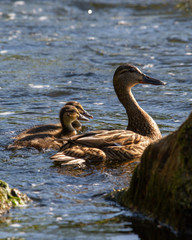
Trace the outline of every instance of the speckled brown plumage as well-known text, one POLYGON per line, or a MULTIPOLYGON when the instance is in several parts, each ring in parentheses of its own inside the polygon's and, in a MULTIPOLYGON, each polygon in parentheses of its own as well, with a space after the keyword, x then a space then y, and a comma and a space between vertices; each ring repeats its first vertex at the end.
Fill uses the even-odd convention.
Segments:
POLYGON ((57 150, 62 146, 61 142, 56 140, 56 139, 66 137, 64 138, 70 137, 76 134, 76 131, 72 125, 73 121, 84 120, 88 120, 88 119, 82 116, 77 109, 77 108, 71 105, 65 105, 60 111, 60 126, 52 124, 48 125, 37 126, 33 128, 27 130, 17 136, 15 142, 7 147, 9 148, 7 149, 18 149, 26 147, 31 147, 35 148, 39 150, 50 149, 57 149, 57 150))
POLYGON ((114 75, 113 80, 114 89, 120 101, 125 108, 128 116, 128 123, 127 130, 109 130, 111 131, 104 130, 94 131, 84 134, 75 136, 68 139, 66 144, 63 145, 59 152, 51 157, 55 161, 64 162, 64 164, 82 164, 89 160, 92 161, 97 159, 102 161, 105 160, 131 160, 140 157, 146 147, 152 142, 162 137, 157 125, 153 119, 139 106, 130 89, 137 84, 142 83, 142 84, 165 85, 162 81, 149 77, 144 74, 137 68, 129 64, 124 64, 117 68, 114 75))
MULTIPOLYGON (((48 134, 51 136, 55 136, 61 133, 62 129, 61 123, 60 122, 56 124, 48 124, 35 126, 22 132, 14 138, 18 140, 21 139, 30 135, 30 136, 34 134, 48 134)), ((75 101, 70 101, 66 103, 65 106, 69 106, 68 105, 76 107, 76 108, 79 112, 79 113, 88 118, 94 118, 86 111, 85 111, 83 107, 79 102, 75 101)), ((77 120, 75 120, 72 124, 73 128, 78 131, 80 131, 82 127, 81 123, 77 120)))

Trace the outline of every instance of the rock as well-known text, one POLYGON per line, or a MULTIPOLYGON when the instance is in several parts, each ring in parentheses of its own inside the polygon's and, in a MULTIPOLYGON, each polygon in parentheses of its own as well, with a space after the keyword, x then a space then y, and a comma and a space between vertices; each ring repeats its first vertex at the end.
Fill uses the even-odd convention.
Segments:
POLYGON ((6 213, 12 207, 18 206, 19 205, 23 205, 30 201, 26 194, 20 193, 19 190, 18 190, 14 188, 9 188, 9 185, 5 182, 1 180, 0 181, 0 216, 4 213, 6 213))
POLYGON ((142 155, 140 164, 138 165, 133 174, 129 188, 112 193, 113 200, 114 199, 122 205, 140 212, 172 227, 175 231, 192 234, 192 112, 186 121, 182 124, 178 130, 156 142, 148 146, 142 155))

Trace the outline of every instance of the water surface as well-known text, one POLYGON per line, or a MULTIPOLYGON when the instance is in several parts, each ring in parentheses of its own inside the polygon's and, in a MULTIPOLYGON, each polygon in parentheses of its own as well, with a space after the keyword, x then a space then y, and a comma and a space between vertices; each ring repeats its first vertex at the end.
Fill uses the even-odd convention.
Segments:
POLYGON ((167 82, 167 86, 137 86, 132 90, 139 104, 157 121, 163 136, 175 130, 186 118, 192 109, 191 79, 192 71, 192 18, 190 14, 176 8, 174 1, 127 1, 104 0, 100 1, 80 1, 48 0, 20 1, 2 0, 0 7, 0 119, 1 123, 0 128, 1 137, 0 142, 0 167, 1 179, 26 193, 33 199, 33 203, 28 206, 11 210, 1 221, 1 238, 46 239, 125 239, 133 240, 140 239, 180 239, 162 227, 159 227, 125 209, 104 199, 104 195, 112 190, 124 187, 130 180, 132 171, 136 165, 127 163, 108 165, 104 164, 91 166, 86 169, 70 169, 55 167, 49 158, 55 151, 40 153, 35 150, 22 150, 14 152, 5 150, 6 146, 13 141, 13 137, 23 130, 37 124, 57 122, 59 109, 69 100, 78 100, 95 118, 85 125, 84 131, 103 128, 114 129, 125 129, 127 124, 127 117, 114 92, 112 84, 113 73, 119 64, 127 62, 134 64, 147 74, 167 82))

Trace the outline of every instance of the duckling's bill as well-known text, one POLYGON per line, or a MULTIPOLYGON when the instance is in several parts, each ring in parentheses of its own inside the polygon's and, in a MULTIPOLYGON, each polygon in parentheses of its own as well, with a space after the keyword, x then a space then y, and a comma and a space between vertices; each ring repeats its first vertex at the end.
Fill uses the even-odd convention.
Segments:
POLYGON ((79 113, 78 121, 79 120, 89 121, 89 119, 83 115, 79 113))
POLYGON ((93 116, 89 114, 85 109, 83 113, 82 113, 85 117, 93 119, 93 116))

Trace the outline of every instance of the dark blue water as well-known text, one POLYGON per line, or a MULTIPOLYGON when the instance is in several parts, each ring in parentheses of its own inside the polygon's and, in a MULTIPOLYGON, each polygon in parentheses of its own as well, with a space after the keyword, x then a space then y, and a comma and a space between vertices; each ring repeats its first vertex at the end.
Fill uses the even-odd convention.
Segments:
POLYGON ((1 0, 0 7, 0 132, 0 178, 11 185, 28 194, 34 201, 27 206, 13 209, 1 220, 0 229, 0 238, 31 239, 125 239, 133 240, 140 239, 177 239, 174 235, 162 227, 158 227, 113 203, 105 200, 104 195, 114 189, 118 189, 128 185, 135 164, 93 165, 86 169, 70 169, 55 167, 50 159, 54 151, 40 153, 35 150, 22 150, 15 152, 5 150, 6 146, 13 141, 13 137, 23 130, 37 124, 57 122, 59 109, 69 100, 78 100, 95 118, 85 125, 85 131, 102 128, 113 129, 126 129, 127 117, 114 92, 112 84, 113 73, 118 65, 125 62, 132 63, 149 75, 167 82, 167 86, 135 86, 133 92, 140 105, 155 119, 164 135, 175 130, 186 118, 192 109, 192 33, 191 29, 192 19, 190 13, 175 7, 176 3, 172 1, 122 1, 105 0, 101 1, 49 0, 19 1, 1 0))

